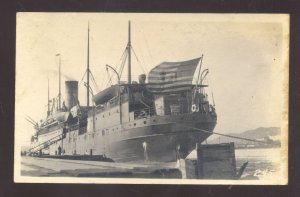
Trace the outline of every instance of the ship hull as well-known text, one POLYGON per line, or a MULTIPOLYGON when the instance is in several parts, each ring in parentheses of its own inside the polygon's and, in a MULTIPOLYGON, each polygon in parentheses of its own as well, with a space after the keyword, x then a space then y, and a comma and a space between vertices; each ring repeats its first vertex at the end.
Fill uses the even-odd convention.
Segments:
POLYGON ((209 114, 195 113, 193 114, 184 114, 173 116, 154 116, 133 121, 122 124, 115 127, 108 128, 103 131, 88 132, 84 134, 78 135, 78 130, 69 131, 63 139, 52 145, 47 150, 50 155, 56 155, 59 145, 62 149, 62 154, 67 155, 94 155, 104 156, 111 159, 116 162, 148 161, 159 162, 164 162, 175 161, 178 157, 185 158, 195 147, 197 143, 201 143, 207 139, 211 134, 216 124, 216 118, 209 114), (210 132, 203 132, 196 129, 201 129, 210 132))
MULTIPOLYGON (((183 114, 174 116, 154 116, 134 121, 124 126, 123 130, 118 131, 114 130, 112 135, 104 136, 102 143, 102 150, 105 154, 105 156, 117 162, 145 161, 146 160, 150 161, 163 162, 175 161, 178 157, 185 158, 194 148, 195 150, 196 143, 201 143, 209 137, 214 129, 216 124, 216 118, 210 114, 196 113, 192 114, 183 114), (196 129, 201 129, 209 132, 202 132, 196 129), (128 125, 132 126, 135 128, 128 128, 128 125)), ((94 149, 96 154, 100 154, 102 153, 94 149)), ((100 142, 102 140, 97 140, 96 143, 100 142)))
MULTIPOLYGON (((120 141, 116 141, 110 144, 110 149, 107 153, 107 156, 115 161, 125 162, 136 161, 147 161, 167 162, 174 161, 179 158, 185 158, 194 148, 195 150, 196 143, 201 143, 211 135, 207 133, 200 133, 196 131, 186 131, 182 131, 172 132, 166 132, 159 134, 147 135, 140 138, 136 138, 128 139, 120 141), (145 146, 145 141, 146 143, 146 149, 145 146)), ((138 131, 141 133, 144 131, 138 131)))

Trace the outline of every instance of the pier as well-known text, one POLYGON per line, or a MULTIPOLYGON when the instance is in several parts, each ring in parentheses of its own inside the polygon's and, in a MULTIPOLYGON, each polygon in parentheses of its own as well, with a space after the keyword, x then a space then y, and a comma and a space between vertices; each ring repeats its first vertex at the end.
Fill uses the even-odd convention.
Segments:
POLYGON ((181 159, 176 162, 172 162, 166 163, 146 161, 127 163, 104 162, 98 161, 90 161, 60 158, 34 157, 29 157, 25 156, 21 158, 21 176, 43 176, 82 177, 99 177, 122 178, 154 178, 189 179, 239 179, 247 165, 246 163, 240 167, 238 172, 236 166, 234 144, 232 143, 221 144, 197 145, 196 150, 196 158, 181 159))
POLYGON ((59 159, 49 158, 27 157, 21 157, 21 176, 45 176, 80 177, 108 177, 115 178, 119 177, 126 178, 181 178, 181 174, 179 170, 176 166, 177 164, 176 162, 166 163, 149 163, 151 162, 143 163, 119 163, 109 162, 89 161, 77 160, 59 159))

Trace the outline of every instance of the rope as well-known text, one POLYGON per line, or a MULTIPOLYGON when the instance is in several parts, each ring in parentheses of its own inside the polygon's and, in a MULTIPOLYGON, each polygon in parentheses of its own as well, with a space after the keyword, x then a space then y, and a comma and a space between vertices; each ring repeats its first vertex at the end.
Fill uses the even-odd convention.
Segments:
POLYGON ((143 72, 144 75, 146 73, 144 68, 143 67, 136 54, 132 46, 131 47, 131 48, 136 58, 138 63, 139 63, 141 68, 142 68, 143 72))
POLYGON ((218 133, 217 132, 213 132, 197 128, 193 127, 188 127, 190 126, 181 125, 188 128, 193 129, 206 133, 214 134, 216 135, 223 136, 231 138, 239 139, 242 140, 255 142, 259 143, 270 144, 268 143, 263 141, 259 141, 257 140, 251 139, 240 137, 230 135, 218 133))
POLYGON ((126 52, 125 55, 123 59, 122 63, 119 70, 120 78, 122 75, 122 73, 124 69, 125 62, 127 58, 128 54, 126 52))
POLYGON ((199 69, 198 76, 196 83, 197 86, 199 84, 199 80, 201 72, 202 65, 203 57, 203 53, 202 56, 201 56, 199 65, 200 65, 199 69))
POLYGON ((80 86, 87 72, 87 70, 86 70, 79 84, 79 86, 80 86))
POLYGON ((99 89, 99 88, 96 82, 93 74, 91 73, 93 72, 90 72, 92 79, 93 84, 94 82, 94 87, 95 85, 97 92, 99 89))
MULTIPOLYGON (((127 49, 126 47, 120 59, 121 60, 121 64, 119 70, 119 74, 121 77, 124 67, 127 56, 127 53, 125 53, 127 49)), ((109 75, 109 80, 107 84, 105 85, 108 86, 108 84, 113 84, 111 83, 112 77, 115 75, 111 75, 110 77, 109 75)), ((117 68, 116 69, 117 71, 117 68)))
POLYGON ((126 50, 124 50, 122 55, 120 59, 120 61, 122 61, 124 57, 127 53, 126 54, 127 48, 126 46, 125 49, 126 50))
MULTIPOLYGON (((125 47, 125 48, 122 55, 120 59, 120 63, 117 65, 121 65, 119 67, 119 72, 118 72, 120 76, 121 77, 124 67, 125 62, 128 54, 126 53, 127 51, 127 47, 125 47)), ((117 66, 115 69, 117 70, 117 66)))
POLYGON ((215 107, 215 102, 213 94, 213 87, 211 82, 210 75, 208 75, 208 78, 207 78, 209 86, 210 86, 211 93, 212 97, 213 104, 215 107))
POLYGON ((146 45, 149 55, 153 65, 154 65, 154 63, 152 55, 150 50, 148 44, 146 37, 144 33, 144 31, 141 27, 143 35, 146 45))

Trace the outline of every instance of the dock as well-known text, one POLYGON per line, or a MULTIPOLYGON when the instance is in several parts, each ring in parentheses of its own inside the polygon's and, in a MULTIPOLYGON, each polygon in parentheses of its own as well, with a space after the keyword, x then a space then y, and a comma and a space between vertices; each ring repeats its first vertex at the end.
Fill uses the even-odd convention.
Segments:
POLYGON ((163 163, 159 162, 144 161, 128 163, 105 162, 101 161, 91 161, 70 159, 39 157, 33 157, 23 156, 21 159, 21 176, 43 176, 82 177, 99 177, 122 178, 153 178, 176 179, 239 179, 249 162, 244 163, 237 171, 236 164, 234 143, 224 143, 222 144, 196 145, 196 158, 192 158, 180 159, 176 162, 163 163))
POLYGON ((166 163, 153 163, 149 162, 141 163, 118 163, 110 162, 88 161, 77 160, 57 159, 49 158, 27 157, 21 157, 21 176, 45 176, 80 177, 96 177, 131 178, 181 178, 181 174, 179 170, 176 166, 177 164, 176 162, 166 163))
POLYGON ((182 174, 182 178, 187 179, 231 179, 229 180, 235 179, 239 179, 242 175, 248 163, 248 162, 244 163, 237 171, 236 163, 234 143, 222 143, 220 144, 213 144, 197 145, 196 150, 196 158, 190 159, 179 159, 180 164, 179 167, 182 174))

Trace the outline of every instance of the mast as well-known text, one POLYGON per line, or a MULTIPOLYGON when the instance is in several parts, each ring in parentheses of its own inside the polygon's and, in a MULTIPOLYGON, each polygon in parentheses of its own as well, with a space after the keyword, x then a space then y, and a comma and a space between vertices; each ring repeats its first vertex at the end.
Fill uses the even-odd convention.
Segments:
POLYGON ((89 27, 89 22, 88 25, 88 35, 87 50, 87 72, 86 70, 87 74, 87 88, 86 86, 87 90, 87 107, 89 107, 89 87, 90 89, 89 82, 89 76, 90 72, 89 65, 89 30, 90 32, 89 27))
POLYGON ((49 77, 48 79, 48 94, 47 107, 48 107, 47 114, 47 118, 50 114, 50 101, 49 103, 50 98, 48 97, 50 97, 49 88, 49 77))
POLYGON ((59 56, 59 96, 58 94, 59 100, 58 109, 61 109, 61 55, 59 54, 56 55, 59 56))
POLYGON ((128 27, 128 42, 127 46, 128 58, 128 84, 131 84, 131 23, 129 20, 128 27))

